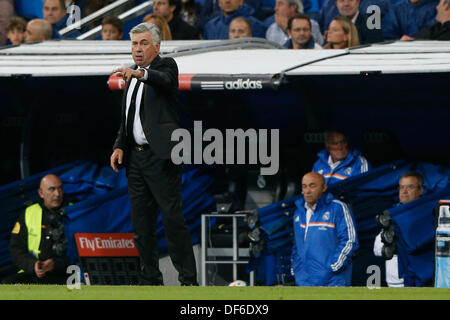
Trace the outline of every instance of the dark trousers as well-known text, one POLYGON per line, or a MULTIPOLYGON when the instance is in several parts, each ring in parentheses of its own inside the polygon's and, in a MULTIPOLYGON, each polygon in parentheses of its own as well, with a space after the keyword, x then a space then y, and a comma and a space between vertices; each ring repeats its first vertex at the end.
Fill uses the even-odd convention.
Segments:
POLYGON ((168 246, 168 251, 174 266, 179 274, 178 279, 182 285, 197 285, 197 273, 190 232, 183 215, 181 194, 182 184, 182 167, 174 164, 170 159, 166 160, 159 159, 151 148, 141 151, 131 148, 127 165, 128 189, 130 201, 132 226, 134 230, 136 246, 140 256, 141 264, 140 283, 144 285, 163 285, 163 279, 159 267, 159 255, 156 234, 158 207, 161 211, 166 241, 168 246))

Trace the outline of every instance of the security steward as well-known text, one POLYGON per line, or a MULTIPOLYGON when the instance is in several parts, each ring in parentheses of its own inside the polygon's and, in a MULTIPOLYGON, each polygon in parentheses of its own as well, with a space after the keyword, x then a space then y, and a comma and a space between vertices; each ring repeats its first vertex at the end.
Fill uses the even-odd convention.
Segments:
POLYGON ((41 179, 38 193, 40 198, 39 202, 26 208, 24 213, 20 216, 12 231, 10 243, 10 250, 13 262, 21 269, 18 273, 3 279, 2 283, 14 284, 16 283, 39 284, 65 284, 67 278, 66 269, 69 264, 69 259, 66 255, 66 248, 67 242, 64 232, 64 226, 62 222, 64 199, 63 185, 60 179, 56 175, 48 174, 41 179))

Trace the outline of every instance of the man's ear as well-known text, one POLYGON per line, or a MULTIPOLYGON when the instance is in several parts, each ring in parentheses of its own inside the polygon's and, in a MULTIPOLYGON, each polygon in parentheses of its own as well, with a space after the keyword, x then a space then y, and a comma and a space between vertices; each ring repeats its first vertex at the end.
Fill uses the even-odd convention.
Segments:
POLYGON ((40 188, 37 190, 37 192, 39 196, 39 197, 43 199, 44 197, 42 192, 40 188))
POLYGON ((325 193, 326 192, 328 187, 327 184, 324 184, 323 189, 323 193, 325 193))

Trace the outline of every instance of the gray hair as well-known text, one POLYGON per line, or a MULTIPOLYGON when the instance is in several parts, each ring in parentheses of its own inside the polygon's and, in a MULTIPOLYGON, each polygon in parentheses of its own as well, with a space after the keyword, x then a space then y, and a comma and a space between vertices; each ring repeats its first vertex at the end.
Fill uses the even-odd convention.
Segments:
POLYGON ((287 2, 289 6, 292 5, 296 5, 297 7, 297 13, 303 13, 304 11, 304 7, 302 1, 303 0, 287 0, 287 2))
POLYGON ((408 172, 403 173, 400 178, 400 181, 402 178, 411 177, 415 177, 418 183, 418 187, 421 189, 425 188, 424 187, 424 179, 422 175, 420 173, 412 171, 408 171, 408 172))
POLYGON ((134 34, 142 33, 147 32, 152 36, 153 41, 153 45, 155 45, 161 42, 161 33, 159 29, 155 24, 147 22, 143 22, 145 23, 141 23, 133 28, 131 30, 129 34, 131 39, 131 35, 134 34))

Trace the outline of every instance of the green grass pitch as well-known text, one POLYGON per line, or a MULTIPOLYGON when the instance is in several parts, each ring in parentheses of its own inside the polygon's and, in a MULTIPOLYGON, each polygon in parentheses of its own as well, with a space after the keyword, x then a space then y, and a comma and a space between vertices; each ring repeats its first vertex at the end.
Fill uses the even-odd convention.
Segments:
POLYGON ((0 285, 0 300, 7 300, 87 300, 322 300, 411 300, 450 300, 450 289, 426 288, 387 288, 371 289, 364 287, 331 288, 319 287, 225 287, 221 286, 201 287, 189 287, 169 286, 163 287, 141 286, 83 286, 79 289, 69 289, 65 286, 59 285, 0 285))

